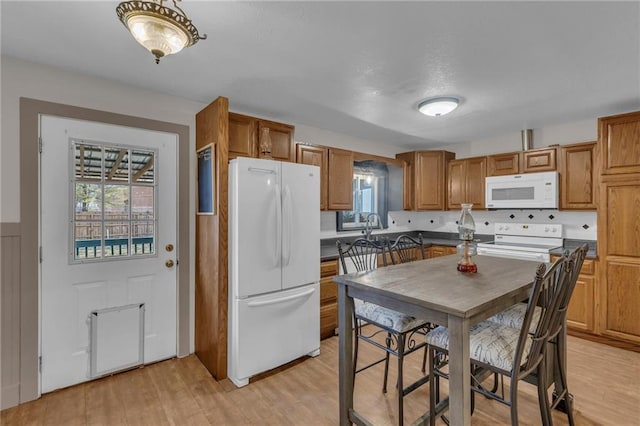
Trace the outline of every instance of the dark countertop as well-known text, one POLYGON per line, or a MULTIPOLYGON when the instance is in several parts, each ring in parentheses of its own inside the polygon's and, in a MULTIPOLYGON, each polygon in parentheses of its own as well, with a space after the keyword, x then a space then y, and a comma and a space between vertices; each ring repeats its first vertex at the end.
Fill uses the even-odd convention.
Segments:
MULTIPOLYGON (((455 247, 460 243, 459 234, 457 233, 436 232, 430 231, 422 231, 424 247, 435 246, 448 246, 455 247)), ((321 261, 333 260, 338 258, 338 252, 336 244, 338 240, 348 243, 362 236, 349 236, 347 237, 340 237, 321 240, 321 261)), ((563 248, 559 248, 551 251, 551 255, 561 255, 564 249, 573 250, 583 243, 587 243, 589 247, 586 258, 593 259, 597 259, 596 240, 584 240, 564 239, 564 243, 563 248)), ((375 234, 374 232, 373 237, 383 237, 392 240, 404 233, 391 233, 375 234)), ((476 236, 476 241, 493 241, 494 235, 485 235, 481 234, 476 236)), ((413 231, 405 233, 417 237, 419 231, 413 231)))
MULTIPOLYGON (((426 231, 420 232, 416 231, 401 233, 386 233, 378 234, 374 233, 372 237, 383 237, 391 240, 395 239, 398 235, 406 234, 417 237, 418 233, 422 233, 424 247, 439 246, 447 246, 456 247, 460 242, 459 233, 453 233, 426 231)), ((348 237, 340 237, 321 240, 321 261, 331 260, 339 258, 336 243, 338 241, 349 243, 362 236, 350 236, 348 237)), ((480 235, 475 236, 477 241, 493 241, 493 235, 480 235)))
POLYGON ((581 244, 586 243, 588 244, 588 251, 586 255, 586 259, 597 259, 597 241, 593 240, 582 240, 568 239, 564 239, 564 243, 562 248, 555 249, 551 251, 551 254, 561 256, 564 250, 573 250, 580 246, 581 244))

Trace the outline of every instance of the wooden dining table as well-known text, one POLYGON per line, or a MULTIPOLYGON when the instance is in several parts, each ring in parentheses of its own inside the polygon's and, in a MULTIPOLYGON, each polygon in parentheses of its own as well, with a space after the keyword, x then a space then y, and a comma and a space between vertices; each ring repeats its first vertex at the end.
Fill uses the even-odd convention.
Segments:
MULTIPOLYGON (((450 425, 470 425, 470 357, 469 328, 508 307, 527 298, 533 283, 536 268, 539 262, 476 255, 473 259, 478 267, 478 273, 460 273, 456 268, 459 257, 452 255, 385 267, 372 270, 336 276, 333 280, 338 284, 339 348, 339 387, 340 425, 370 424, 364 415, 354 410, 353 343, 352 321, 355 298, 373 303, 448 327, 449 331, 449 413, 450 425)), ((428 412, 413 424, 428 424, 428 412)))

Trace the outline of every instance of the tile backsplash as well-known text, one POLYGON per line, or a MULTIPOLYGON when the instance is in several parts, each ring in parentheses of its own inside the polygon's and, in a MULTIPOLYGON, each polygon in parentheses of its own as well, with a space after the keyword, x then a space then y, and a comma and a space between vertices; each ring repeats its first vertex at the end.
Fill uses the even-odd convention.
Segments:
MULTIPOLYGON (((557 223, 565 225, 563 238, 573 239, 596 240, 597 232, 597 219, 596 212, 576 212, 552 210, 499 210, 495 211, 471 211, 476 224, 476 232, 480 234, 494 234, 494 224, 498 222, 531 223, 557 223)), ((388 213, 390 227, 383 232, 399 232, 415 230, 446 232, 457 232, 457 221, 460 215, 460 211, 438 211, 428 212, 394 211, 388 213)), ((321 212, 321 238, 330 238, 342 235, 348 236, 361 234, 360 232, 336 233, 336 212, 321 212)), ((381 232, 377 230, 373 233, 381 232)))

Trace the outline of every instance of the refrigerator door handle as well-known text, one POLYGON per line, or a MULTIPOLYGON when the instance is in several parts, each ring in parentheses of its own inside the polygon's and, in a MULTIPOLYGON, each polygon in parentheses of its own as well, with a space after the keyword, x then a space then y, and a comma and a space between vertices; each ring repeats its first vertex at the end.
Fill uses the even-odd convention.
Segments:
POLYGON ((315 288, 311 288, 303 293, 292 295, 286 296, 281 298, 264 301, 259 301, 249 302, 247 306, 250 307, 257 307, 276 304, 305 297, 311 294, 315 291, 315 288))
POLYGON ((288 265, 290 261, 293 233, 293 217, 292 210, 291 191, 288 185, 286 185, 284 191, 283 201, 284 207, 284 214, 283 221, 286 225, 286 238, 284 241, 285 245, 283 247, 283 256, 285 260, 284 262, 284 266, 288 265))
POLYGON ((275 174, 276 172, 274 170, 261 168, 251 167, 250 168, 249 166, 248 171, 253 172, 264 173, 271 174, 275 174))
POLYGON ((282 206, 281 193, 279 185, 274 185, 275 193, 276 215, 276 236, 275 259, 275 265, 276 267, 280 266, 281 262, 282 254, 282 206))

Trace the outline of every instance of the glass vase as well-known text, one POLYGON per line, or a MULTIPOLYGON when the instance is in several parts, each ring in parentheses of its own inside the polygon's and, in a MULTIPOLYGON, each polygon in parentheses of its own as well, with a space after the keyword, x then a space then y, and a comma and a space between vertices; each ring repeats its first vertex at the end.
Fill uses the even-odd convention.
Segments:
POLYGON ((272 148, 272 144, 269 131, 269 128, 265 127, 261 129, 261 132, 259 138, 259 144, 260 156, 261 158, 270 159, 272 158, 271 153, 272 148))
POLYGON ((473 241, 475 229, 475 222, 471 214, 472 204, 461 204, 461 215, 458 223, 459 237, 463 242, 457 246, 458 254, 462 256, 457 265, 457 270, 461 272, 473 273, 477 273, 477 265, 472 261, 471 257, 477 254, 477 249, 476 245, 473 241))

